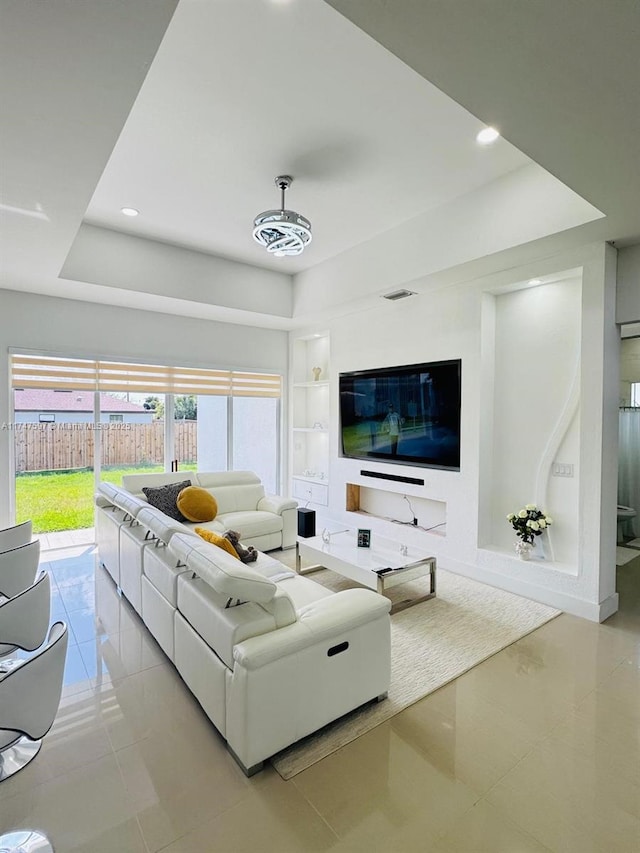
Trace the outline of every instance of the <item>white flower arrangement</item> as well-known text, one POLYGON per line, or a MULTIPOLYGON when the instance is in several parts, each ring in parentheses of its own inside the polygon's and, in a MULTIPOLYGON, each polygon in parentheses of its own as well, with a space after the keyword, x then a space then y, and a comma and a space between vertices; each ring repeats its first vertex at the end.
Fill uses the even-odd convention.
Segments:
POLYGON ((545 529, 553 523, 553 519, 541 510, 534 504, 528 504, 516 513, 509 513, 506 518, 512 525, 517 535, 523 542, 532 544, 535 536, 539 536, 543 533, 545 529))

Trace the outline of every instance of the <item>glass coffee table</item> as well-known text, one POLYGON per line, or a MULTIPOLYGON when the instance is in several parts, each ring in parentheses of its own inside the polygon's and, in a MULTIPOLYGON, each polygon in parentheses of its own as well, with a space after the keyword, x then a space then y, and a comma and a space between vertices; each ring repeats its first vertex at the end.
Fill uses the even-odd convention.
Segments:
POLYGON ((394 613, 436 596, 436 558, 412 546, 407 546, 398 541, 372 534, 370 547, 357 547, 357 530, 340 528, 327 534, 308 538, 298 537, 296 544, 296 571, 300 574, 306 574, 326 568, 384 595, 392 588, 411 581, 426 577, 430 577, 429 592, 395 603, 390 612, 394 613), (303 559, 313 564, 302 569, 303 559))

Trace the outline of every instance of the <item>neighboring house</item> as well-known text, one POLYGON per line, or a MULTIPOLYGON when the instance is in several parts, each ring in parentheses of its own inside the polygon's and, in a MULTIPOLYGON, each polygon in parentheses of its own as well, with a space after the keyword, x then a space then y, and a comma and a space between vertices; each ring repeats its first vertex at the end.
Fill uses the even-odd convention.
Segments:
MULTIPOLYGON (((15 423, 94 423, 94 395, 91 391, 36 389, 16 390, 14 402, 15 423)), ((105 423, 151 423, 153 419, 153 412, 147 410, 142 406, 106 393, 100 393, 100 422, 105 423)))

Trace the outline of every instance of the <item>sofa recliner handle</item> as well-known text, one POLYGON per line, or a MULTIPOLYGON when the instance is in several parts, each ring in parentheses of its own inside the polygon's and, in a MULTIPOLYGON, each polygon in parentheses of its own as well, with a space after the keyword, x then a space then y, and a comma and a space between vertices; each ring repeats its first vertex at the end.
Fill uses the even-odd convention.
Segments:
POLYGON ((349 648, 349 644, 348 640, 343 642, 329 648, 327 652, 327 656, 331 657, 341 653, 345 651, 349 648))

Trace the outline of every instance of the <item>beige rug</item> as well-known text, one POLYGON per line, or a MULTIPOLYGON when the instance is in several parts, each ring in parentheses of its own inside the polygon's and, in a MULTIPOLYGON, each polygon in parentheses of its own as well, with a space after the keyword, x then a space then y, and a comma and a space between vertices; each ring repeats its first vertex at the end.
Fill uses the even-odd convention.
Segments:
MULTIPOLYGON (((282 778, 287 780, 350 742, 557 616, 561 611, 439 569, 437 597, 392 616, 392 676, 388 699, 380 703, 370 704, 345 716, 274 756, 270 761, 282 778)), ((326 569, 312 574, 313 579, 336 591, 354 585, 326 569)), ((416 593, 420 587, 417 583, 412 590, 416 593)))

